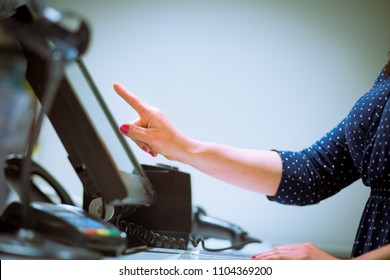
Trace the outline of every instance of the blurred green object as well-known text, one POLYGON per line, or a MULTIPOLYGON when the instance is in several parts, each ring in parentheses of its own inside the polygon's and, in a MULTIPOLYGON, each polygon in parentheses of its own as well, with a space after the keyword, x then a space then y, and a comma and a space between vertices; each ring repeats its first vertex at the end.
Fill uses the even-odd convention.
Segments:
POLYGON ((8 154, 15 153, 24 153, 26 149, 27 141, 31 129, 34 122, 35 110, 35 99, 25 79, 25 73, 26 65, 25 60, 22 54, 17 48, 9 46, 0 46, 0 160, 0 210, 2 210, 6 202, 9 191, 4 178, 4 161, 8 154))

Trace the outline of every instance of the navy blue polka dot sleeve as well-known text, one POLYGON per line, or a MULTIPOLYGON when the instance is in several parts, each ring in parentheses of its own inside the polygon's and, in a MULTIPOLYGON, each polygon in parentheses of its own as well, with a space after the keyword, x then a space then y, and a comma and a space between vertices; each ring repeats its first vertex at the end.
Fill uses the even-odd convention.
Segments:
POLYGON ((322 200, 331 196, 358 179, 360 175, 353 163, 346 141, 345 134, 345 119, 341 123, 310 147, 299 152, 283 151, 278 151, 282 159, 283 169, 281 182, 278 191, 274 197, 268 198, 284 204, 303 205, 316 204, 322 200))

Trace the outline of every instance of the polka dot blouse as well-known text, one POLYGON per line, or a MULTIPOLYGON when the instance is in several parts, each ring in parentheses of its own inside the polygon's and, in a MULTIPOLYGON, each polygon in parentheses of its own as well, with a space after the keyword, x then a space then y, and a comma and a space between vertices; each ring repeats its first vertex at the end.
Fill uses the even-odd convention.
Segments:
POLYGON ((390 78, 385 76, 382 72, 369 92, 360 98, 353 107, 345 119, 340 122, 337 126, 310 147, 299 152, 287 151, 278 151, 282 159, 283 165, 282 181, 275 196, 268 199, 284 204, 295 205, 304 205, 315 204, 335 194, 355 181, 361 179, 365 185, 371 188, 371 193, 362 216, 352 251, 352 257, 355 257, 389 243, 390 235, 390 103, 390 78))

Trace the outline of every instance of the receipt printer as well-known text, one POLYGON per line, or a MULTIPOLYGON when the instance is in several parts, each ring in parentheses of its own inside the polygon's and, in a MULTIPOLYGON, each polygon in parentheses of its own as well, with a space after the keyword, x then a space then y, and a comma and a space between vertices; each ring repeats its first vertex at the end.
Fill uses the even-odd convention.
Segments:
POLYGON ((187 249, 189 244, 192 226, 192 211, 191 184, 190 175, 180 171, 174 167, 163 165, 152 166, 146 165, 142 165, 144 170, 152 184, 156 192, 156 198, 150 206, 141 206, 122 214, 115 222, 119 228, 127 233, 128 241, 128 247, 134 247, 142 245, 149 247, 180 249, 187 249))

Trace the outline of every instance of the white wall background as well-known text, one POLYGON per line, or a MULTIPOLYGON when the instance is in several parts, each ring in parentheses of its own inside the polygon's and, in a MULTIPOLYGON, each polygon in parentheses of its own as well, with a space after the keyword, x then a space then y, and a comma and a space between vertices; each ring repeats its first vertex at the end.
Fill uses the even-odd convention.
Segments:
MULTIPOLYGON (((203 0, 185 1, 165 0, 67 1, 51 0, 52 6, 75 11, 88 20, 93 31, 93 36, 85 61, 119 124, 132 120, 137 116, 112 90, 112 82, 118 81, 149 103, 163 110, 177 127, 194 138, 248 148, 300 150, 311 144, 338 123, 347 113, 357 98, 368 90, 386 61, 390 43, 389 0, 330 0, 326 1, 300 0, 203 0)), ((226 219, 240 225, 252 235, 274 244, 311 241, 330 251, 349 254, 363 207, 369 192, 359 181, 337 195, 314 206, 303 207, 285 206, 270 202, 264 196, 239 189, 211 178, 187 166, 169 161, 161 157, 155 159, 144 153, 129 141, 139 161, 147 164, 164 163, 177 166, 183 171, 192 173, 193 203, 204 207, 210 215, 226 219)), ((79 200, 82 187, 67 162, 64 150, 48 124, 41 136, 41 148, 36 158, 79 200)))

